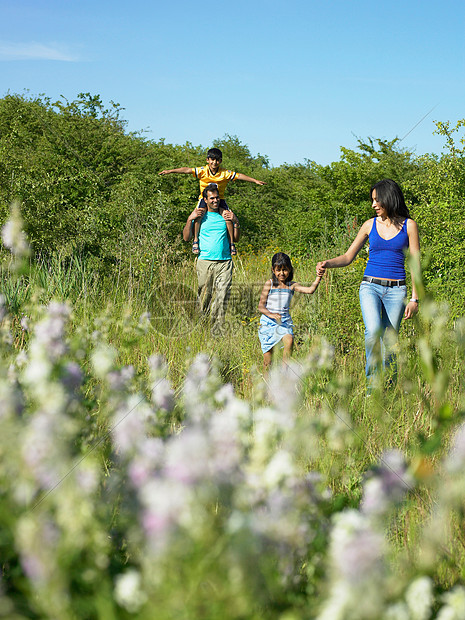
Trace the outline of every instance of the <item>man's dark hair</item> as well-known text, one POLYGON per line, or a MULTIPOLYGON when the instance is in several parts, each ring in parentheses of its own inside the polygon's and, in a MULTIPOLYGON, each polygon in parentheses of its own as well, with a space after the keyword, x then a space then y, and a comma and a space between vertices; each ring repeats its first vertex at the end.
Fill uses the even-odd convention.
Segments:
POLYGON ((207 153, 207 158, 215 159, 219 161, 222 161, 222 152, 220 149, 216 148, 211 148, 207 153))
POLYGON ((210 183, 210 184, 206 186, 202 193, 203 198, 206 200, 208 196, 208 192, 214 192, 218 194, 219 195, 218 185, 215 183, 210 183))

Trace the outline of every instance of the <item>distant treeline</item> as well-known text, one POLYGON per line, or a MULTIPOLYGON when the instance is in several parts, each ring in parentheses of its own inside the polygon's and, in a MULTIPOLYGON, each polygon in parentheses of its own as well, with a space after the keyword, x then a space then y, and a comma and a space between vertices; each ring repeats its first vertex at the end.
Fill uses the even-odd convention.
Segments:
POLYGON ((223 150, 223 166, 266 181, 263 187, 241 182, 231 183, 227 190, 229 204, 241 219, 243 235, 240 244, 241 250, 259 251, 267 246, 279 247, 294 255, 305 256, 310 243, 332 248, 345 232, 348 240, 362 221, 372 215, 368 189, 374 182, 387 177, 396 180, 403 188, 413 216, 419 223, 423 253, 426 258, 425 277, 430 287, 447 299, 465 279, 465 231, 461 209, 465 191, 465 151, 463 133, 465 118, 452 128, 448 122, 437 123, 437 131, 445 139, 444 154, 418 156, 400 147, 400 140, 360 139, 356 151, 342 147, 340 160, 324 167, 313 161, 270 167, 267 156, 259 154, 254 156, 238 137, 229 135, 203 146, 165 144, 164 140, 153 141, 138 133, 128 133, 118 104, 111 102, 107 109, 99 95, 82 94, 73 101, 52 102, 49 98, 9 94, 0 100, 0 221, 5 222, 13 199, 20 201, 28 235, 35 251, 43 255, 59 252, 63 257, 77 253, 90 257, 100 266, 147 251, 166 260, 180 260, 188 250, 180 243, 180 230, 198 195, 198 183, 188 175, 157 176, 161 169, 203 165, 208 147, 217 146, 223 150))

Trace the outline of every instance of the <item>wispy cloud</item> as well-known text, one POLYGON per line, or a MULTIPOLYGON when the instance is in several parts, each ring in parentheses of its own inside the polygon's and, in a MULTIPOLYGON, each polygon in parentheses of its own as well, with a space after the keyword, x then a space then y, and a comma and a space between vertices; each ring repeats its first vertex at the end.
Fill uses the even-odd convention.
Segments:
POLYGON ((78 61, 79 57, 75 54, 71 53, 62 46, 55 44, 45 44, 33 42, 27 43, 16 43, 0 42, 0 61, 21 60, 48 60, 70 62, 78 61))

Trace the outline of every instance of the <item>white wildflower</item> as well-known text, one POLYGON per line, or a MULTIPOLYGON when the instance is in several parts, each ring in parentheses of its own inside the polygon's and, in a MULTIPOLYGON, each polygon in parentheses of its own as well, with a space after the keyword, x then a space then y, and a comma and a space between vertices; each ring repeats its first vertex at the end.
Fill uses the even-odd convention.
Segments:
POLYGON ((24 380, 26 384, 31 386, 35 385, 39 385, 47 381, 50 375, 52 367, 48 361, 37 356, 30 360, 24 370, 24 380))
POLYGON ((128 473, 131 481, 134 486, 138 488, 145 484, 161 466, 164 457, 165 447, 164 442, 159 438, 154 438, 150 437, 144 439, 139 445, 137 450, 129 465, 128 473))
POLYGON ((408 610, 407 606, 402 602, 398 602, 388 607, 383 616, 383 620, 412 620, 408 610))
POLYGON ((303 374, 302 368, 296 363, 291 361, 282 368, 276 368, 270 373, 268 381, 268 395, 275 408, 281 411, 288 411, 293 409, 300 395, 300 391, 303 374))
POLYGON ((432 582, 428 577, 424 576, 418 578, 410 584, 405 594, 405 598, 410 614, 411 620, 429 620, 431 613, 431 609, 433 602, 432 582))
POLYGON ((234 390, 232 385, 229 383, 224 385, 216 392, 215 397, 215 401, 221 406, 225 406, 229 402, 234 399, 234 390))
POLYGON ((437 617, 437 620, 465 620, 465 587, 458 585, 451 590, 442 595, 442 600, 447 604, 441 608, 437 617))
POLYGON ((150 327, 151 323, 151 313, 149 312, 144 312, 140 317, 138 327, 145 333, 147 333, 150 327))
POLYGON ((136 569, 131 569, 122 574, 117 576, 115 582, 115 599, 118 604, 129 612, 134 613, 138 612, 148 599, 147 595, 142 588, 142 581, 140 573, 136 569))
POLYGON ((335 451, 342 451, 344 450, 353 443, 354 437, 352 422, 348 413, 345 411, 339 409, 335 414, 331 416, 331 423, 328 429, 327 436, 328 443, 331 449, 335 451))
POLYGON ((108 382, 110 388, 114 391, 122 391, 128 389, 132 380, 133 380, 135 373, 135 368, 131 365, 127 365, 118 370, 111 370, 106 374, 106 378, 108 382))
POLYGON ((352 597, 349 585, 343 582, 338 582, 332 589, 330 597, 325 602, 322 610, 317 617, 317 620, 346 620, 347 617, 346 612, 347 608, 350 604, 352 597))
POLYGON ((380 463, 373 471, 372 475, 365 483, 361 509, 365 514, 372 515, 378 515, 382 514, 392 506, 402 500, 406 492, 414 488, 414 481, 412 476, 408 471, 404 457, 400 451, 396 450, 391 450, 383 453, 380 459, 380 463))
POLYGON ((446 468, 451 473, 462 473, 465 463, 465 424, 461 424, 456 431, 452 441, 452 445, 448 456, 445 461, 446 468))
POLYGON ((193 499, 193 489, 188 485, 172 480, 157 478, 148 481, 139 491, 139 498, 145 509, 143 517, 143 523, 147 536, 152 539, 156 546, 166 544, 166 537, 174 527, 182 523, 190 526, 190 512, 189 507, 193 499))
POLYGON ((199 427, 186 429, 172 438, 169 442, 166 448, 165 466, 164 470, 167 476, 171 479, 186 483, 197 481, 210 476, 211 471, 210 460, 211 449, 207 436, 199 427))
POLYGON ((331 537, 330 550, 333 564, 339 575, 350 582, 354 583, 373 578, 382 573, 383 565, 384 540, 381 534, 373 530, 370 522, 367 517, 354 510, 349 510, 336 514, 333 519, 334 525, 331 537))
POLYGON ((18 368, 21 368, 25 366, 28 360, 28 356, 26 351, 24 350, 20 350, 16 357, 15 363, 18 368))
POLYGON ((53 362, 56 362, 59 358, 63 356, 67 349, 65 341, 65 327, 66 321, 70 314, 71 310, 68 304, 61 304, 57 302, 51 302, 47 308, 47 313, 44 319, 36 324, 34 332, 34 340, 31 346, 31 352, 37 357, 44 355, 53 362))
POLYGON ((113 418, 112 435, 116 447, 126 454, 136 449, 145 438, 146 432, 146 423, 150 416, 151 411, 143 397, 134 393, 121 403, 113 418))
POLYGON ((277 451, 268 464, 263 474, 263 482, 270 488, 276 487, 282 482, 295 474, 295 468, 292 456, 286 451, 281 450, 277 451))
POLYGON ((465 616, 463 615, 458 616, 455 612, 453 608, 452 609, 449 605, 445 605, 447 606, 442 607, 436 617, 436 620, 464 620, 465 616))
POLYGON ((161 378, 153 383, 151 396, 154 406, 158 409, 169 413, 173 408, 175 403, 174 392, 168 379, 164 378, 161 378))
POLYGON ((1 232, 3 244, 11 251, 13 255, 19 258, 23 258, 29 256, 30 252, 30 248, 27 241, 26 236, 23 230, 23 221, 21 216, 19 204, 15 201, 12 205, 10 218, 3 227, 1 232))
POLYGON ((85 463, 81 463, 79 467, 77 468, 75 476, 76 481, 80 489, 87 495, 94 493, 96 491, 99 481, 98 471, 94 465, 87 462, 85 463))
POLYGON ((241 454, 240 447, 240 443, 238 438, 239 430, 237 415, 240 411, 231 404, 230 407, 216 414, 211 420, 209 430, 209 435, 211 443, 212 455, 212 467, 216 475, 229 476, 234 468, 238 466, 241 454))
POLYGON ((1 323, 7 314, 6 297, 2 294, 0 294, 0 321, 1 323))
POLYGON ((117 351, 114 347, 107 345, 99 345, 92 354, 91 359, 94 370, 98 378, 104 379, 113 367, 117 355, 117 351))

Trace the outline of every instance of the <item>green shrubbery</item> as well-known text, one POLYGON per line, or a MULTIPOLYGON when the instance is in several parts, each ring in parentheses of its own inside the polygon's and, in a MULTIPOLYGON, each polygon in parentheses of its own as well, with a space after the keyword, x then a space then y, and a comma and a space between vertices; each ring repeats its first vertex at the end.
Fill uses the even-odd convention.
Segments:
MULTIPOLYGON (((28 235, 35 251, 45 256, 54 253, 92 257, 94 268, 108 270, 111 265, 144 265, 152 259, 178 261, 188 250, 179 244, 181 228, 198 195, 197 181, 187 176, 158 177, 158 172, 165 168, 203 164, 208 146, 176 146, 148 140, 141 135, 126 133, 121 106, 112 102, 107 109, 99 97, 81 93, 74 102, 53 102, 46 98, 9 95, 0 100, 0 218, 5 222, 12 199, 20 201, 28 235)), ((419 226, 423 250, 428 260, 425 264, 425 280, 433 286, 436 294, 445 299, 456 298, 456 285, 463 280, 463 223, 460 213, 465 177, 463 137, 453 135, 463 130, 464 120, 453 127, 448 123, 437 123, 438 131, 445 139, 445 152, 440 156, 427 155, 419 157, 400 147, 400 140, 360 139, 356 151, 341 147, 341 160, 326 166, 310 161, 271 168, 265 155, 254 155, 234 136, 226 136, 213 143, 224 151, 224 165, 266 181, 262 188, 239 182, 228 186, 229 203, 239 215, 243 225, 241 247, 258 251, 271 245, 279 247, 294 256, 308 256, 310 245, 332 246, 343 230, 349 228, 351 233, 372 213, 368 197, 370 185, 382 178, 393 178, 402 186, 419 226)), ((461 297, 454 304, 458 315, 463 304, 461 297)))

